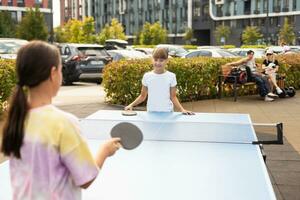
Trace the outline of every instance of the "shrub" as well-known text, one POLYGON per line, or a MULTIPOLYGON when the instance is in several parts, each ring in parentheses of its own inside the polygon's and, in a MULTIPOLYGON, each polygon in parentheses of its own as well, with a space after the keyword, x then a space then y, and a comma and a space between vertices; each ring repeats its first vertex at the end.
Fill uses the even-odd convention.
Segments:
POLYGON ((223 49, 227 49, 236 48, 236 46, 234 45, 226 45, 222 46, 223 49))
MULTIPOLYGON (((170 71, 176 73, 177 81, 178 96, 181 101, 191 101, 212 98, 216 98, 217 90, 218 75, 220 74, 220 66, 228 62, 231 62, 237 59, 221 58, 212 58, 201 57, 197 58, 190 58, 186 59, 182 58, 173 58, 169 60, 167 68, 170 71)), ((107 101, 114 104, 118 104, 127 105, 135 99, 140 94, 142 77, 145 72, 152 70, 152 66, 150 58, 145 60, 125 60, 109 64, 105 69, 103 77, 103 82, 106 93, 107 101)), ((280 65, 280 69, 279 73, 286 74, 286 86, 292 86, 299 90, 300 86, 300 55, 291 54, 277 56, 280 65)), ((247 95, 256 93, 256 86, 242 86, 239 91, 239 95, 247 95)), ((232 89, 228 84, 224 89, 224 95, 227 96, 232 94, 232 89)), ((263 59, 259 59, 256 63, 262 63, 263 59)))
POLYGON ((197 46, 195 45, 184 45, 183 48, 187 50, 190 50, 197 49, 197 46))
POLYGON ((7 101, 9 97, 16 82, 15 67, 15 61, 13 60, 8 60, 0 59, 0 114, 2 113, 7 104, 7 101))
MULTIPOLYGON (((174 58, 169 60, 167 68, 170 71, 176 73, 177 81, 178 95, 181 101, 186 101, 199 100, 199 99, 215 97, 217 92, 216 87, 217 78, 219 73, 219 66, 233 60, 231 59, 198 58, 185 59, 183 58, 174 58)), ((103 83, 107 99, 110 103, 117 104, 128 104, 134 100, 140 93, 141 87, 141 81, 144 73, 151 70, 152 68, 151 60, 148 59, 144 60, 125 60, 109 64, 105 69, 103 77, 103 83)))
POLYGON ((268 47, 265 45, 242 45, 241 48, 259 48, 264 49, 268 47))

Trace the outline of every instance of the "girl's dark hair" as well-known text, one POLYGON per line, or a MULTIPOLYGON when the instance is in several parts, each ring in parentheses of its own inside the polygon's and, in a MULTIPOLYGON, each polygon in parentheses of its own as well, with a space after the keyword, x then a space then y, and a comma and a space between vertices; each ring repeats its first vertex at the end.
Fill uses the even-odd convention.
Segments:
POLYGON ((23 143, 24 133, 24 124, 29 107, 26 94, 24 90, 24 86, 31 88, 37 86, 42 82, 48 79, 50 75, 53 66, 58 67, 60 63, 60 55, 57 47, 51 45, 45 42, 39 41, 33 41, 19 49, 17 56, 16 65, 16 70, 18 82, 13 92, 9 106, 8 115, 4 126, 1 151, 7 156, 11 156, 12 155, 20 159, 21 157, 20 150, 23 143))

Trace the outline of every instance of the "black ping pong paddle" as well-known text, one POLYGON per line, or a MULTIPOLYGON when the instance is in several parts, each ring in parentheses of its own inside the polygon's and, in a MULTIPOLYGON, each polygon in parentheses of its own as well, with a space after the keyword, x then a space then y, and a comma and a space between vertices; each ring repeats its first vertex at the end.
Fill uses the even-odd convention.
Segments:
POLYGON ((121 139, 121 142, 120 142, 123 148, 127 150, 131 150, 139 146, 141 143, 143 139, 143 135, 141 130, 135 125, 131 123, 125 122, 121 122, 113 127, 110 133, 113 138, 117 137, 121 139))

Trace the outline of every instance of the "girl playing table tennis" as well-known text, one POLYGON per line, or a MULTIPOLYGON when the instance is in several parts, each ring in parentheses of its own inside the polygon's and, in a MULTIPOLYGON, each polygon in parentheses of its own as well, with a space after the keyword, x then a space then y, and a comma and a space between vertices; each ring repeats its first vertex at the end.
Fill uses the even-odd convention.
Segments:
POLYGON ((62 78, 62 68, 60 55, 57 48, 44 42, 38 41, 33 41, 21 48, 18 52, 16 63, 16 70, 18 78, 18 82, 12 97, 5 126, 4 126, 1 150, 7 157, 9 155, 11 180, 14 200, 34 199, 61 199, 59 200, 81 199, 81 188, 87 188, 93 181, 96 177, 106 158, 114 154, 119 147, 119 138, 112 139, 103 144, 94 160, 86 143, 80 134, 78 123, 78 119, 74 116, 60 110, 51 104, 52 97, 56 96, 61 84, 62 78))
POLYGON ((174 105, 181 112, 185 114, 193 114, 192 112, 184 109, 180 103, 176 95, 176 87, 177 83, 175 74, 166 70, 165 68, 168 60, 168 51, 164 48, 156 48, 153 53, 153 70, 144 74, 142 81, 142 86, 141 93, 136 100, 126 107, 125 106, 125 110, 132 110, 134 106, 144 102, 148 95, 147 106, 147 111, 152 112, 172 112, 174 105))

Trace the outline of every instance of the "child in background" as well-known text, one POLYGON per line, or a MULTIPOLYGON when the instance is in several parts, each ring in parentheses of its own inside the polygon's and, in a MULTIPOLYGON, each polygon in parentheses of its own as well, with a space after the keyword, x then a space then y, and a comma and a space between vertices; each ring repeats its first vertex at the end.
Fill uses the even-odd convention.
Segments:
POLYGON ((190 115, 194 113, 184 109, 180 103, 176 95, 176 87, 177 83, 175 74, 166 70, 165 68, 168 61, 168 51, 164 48, 156 48, 153 53, 153 71, 148 72, 144 74, 142 81, 142 86, 141 93, 136 100, 126 107, 125 106, 125 110, 132 110, 134 106, 135 106, 145 101, 148 95, 147 107, 147 111, 152 112, 173 112, 175 106, 181 113, 190 115))

